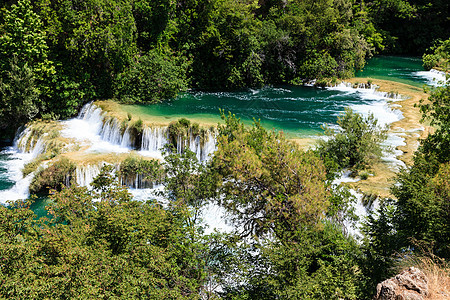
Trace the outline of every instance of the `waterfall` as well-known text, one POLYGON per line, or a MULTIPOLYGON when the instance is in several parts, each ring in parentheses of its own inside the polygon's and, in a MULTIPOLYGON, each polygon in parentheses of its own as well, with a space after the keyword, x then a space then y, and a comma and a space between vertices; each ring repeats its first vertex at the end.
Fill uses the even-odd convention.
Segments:
MULTIPOLYGON (((110 116, 95 104, 89 103, 82 108, 77 118, 61 121, 55 126, 51 127, 54 132, 61 127, 60 134, 63 139, 60 149, 61 153, 77 151, 81 148, 84 153, 125 153, 136 150, 142 155, 154 158, 162 159, 161 149, 170 142, 168 126, 149 127, 144 125, 142 129, 142 134, 137 135, 129 122, 122 122, 115 118, 110 116), (134 150, 136 144, 140 147, 134 150), (142 140, 136 142, 137 137, 142 140), (71 142, 66 142, 68 137, 71 142)), ((8 155, 9 159, 1 163, 7 174, 7 180, 11 182, 11 188, 0 191, 0 202, 4 203, 8 200, 15 200, 28 198, 30 184, 34 176, 34 171, 24 178, 22 172, 26 164, 55 147, 53 133, 38 124, 27 126, 17 133, 12 147, 1 152, 8 155)), ((193 151, 199 161, 206 161, 211 153, 216 150, 216 132, 212 130, 203 130, 194 134, 191 129, 174 137, 178 153, 182 153, 188 146, 193 151)), ((89 187, 93 180, 100 172, 101 168, 106 162, 95 165, 79 165, 75 171, 77 185, 89 187)), ((120 178, 121 183, 131 188, 145 189, 154 187, 154 183, 145 179, 143 175, 137 174, 126 178, 120 178)), ((65 184, 70 185, 68 176, 65 184)), ((45 165, 44 161, 41 166, 45 165)))
POLYGON ((0 203, 4 204, 9 200, 14 200, 25 199, 29 197, 29 187, 34 175, 34 171, 23 178, 22 170, 26 164, 45 151, 45 143, 41 136, 34 136, 32 131, 28 126, 23 130, 18 132, 15 137, 13 146, 8 148, 7 150, 2 151, 2 154, 8 155, 9 159, 1 162, 0 166, 6 170, 8 175, 8 180, 15 183, 12 187, 8 189, 0 191, 0 203))
MULTIPOLYGON (((75 173, 76 181, 78 185, 90 188, 93 181, 100 173, 103 166, 108 163, 103 162, 96 165, 77 166, 75 173)), ((145 179, 144 175, 140 174, 132 174, 134 175, 124 177, 119 175, 119 183, 124 186, 135 189, 144 189, 153 188, 155 184, 149 180, 145 179)), ((119 169, 119 165, 115 165, 113 172, 117 174, 119 169)))
POLYGON ((43 138, 46 134, 39 136, 34 135, 30 127, 26 127, 23 131, 18 134, 15 139, 14 146, 17 149, 21 152, 31 154, 31 159, 36 157, 40 154, 45 152, 46 145, 43 138))
POLYGON ((142 138, 141 149, 145 151, 158 151, 162 148, 168 143, 168 136, 167 127, 157 127, 153 128, 145 127, 143 131, 142 138))
POLYGON ((155 184, 155 183, 149 180, 145 179, 144 175, 140 174, 135 174, 132 176, 122 177, 118 178, 120 179, 120 184, 129 187, 127 188, 138 189, 150 189, 154 188, 155 184))
POLYGON ((107 118, 103 123, 103 125, 100 132, 100 137, 101 135, 104 140, 110 141, 112 143, 118 144, 122 144, 123 137, 120 133, 120 125, 118 121, 116 119, 112 118, 107 118))
POLYGON ((76 179, 76 181, 79 186, 90 187, 90 184, 93 182, 94 178, 100 174, 101 168, 104 165, 102 164, 98 165, 77 166, 75 173, 76 179))
POLYGON ((373 84, 363 83, 359 83, 355 84, 347 82, 342 82, 326 89, 333 90, 337 90, 347 92, 358 92, 371 99, 373 99, 373 96, 377 96, 379 98, 389 99, 396 100, 404 100, 403 96, 397 93, 393 92, 382 92, 377 90, 378 86, 373 84))
POLYGON ((205 161, 208 159, 208 155, 213 153, 216 149, 216 139, 214 133, 208 131, 205 135, 203 143, 202 144, 201 137, 198 135, 193 135, 191 132, 189 135, 189 146, 190 150, 194 152, 196 156, 199 161, 205 161))

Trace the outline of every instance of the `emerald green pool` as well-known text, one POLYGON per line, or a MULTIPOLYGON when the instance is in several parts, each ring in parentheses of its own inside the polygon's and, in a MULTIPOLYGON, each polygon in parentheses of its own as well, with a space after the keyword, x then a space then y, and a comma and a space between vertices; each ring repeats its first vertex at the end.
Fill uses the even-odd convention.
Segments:
POLYGON ((387 80, 398 82, 420 87, 428 83, 427 79, 418 72, 424 71, 422 64, 422 59, 418 57, 384 56, 378 56, 373 58, 372 58, 364 68, 364 69, 356 73, 356 77, 371 77, 371 78, 387 80))
POLYGON ((249 89, 229 92, 191 92, 171 101, 154 105, 142 105, 129 107, 125 109, 133 114, 143 114, 153 116, 163 116, 170 121, 182 118, 192 119, 198 122, 216 123, 220 121, 220 115, 219 110, 235 114, 247 124, 251 123, 253 118, 260 119, 263 126, 268 129, 282 130, 289 135, 298 137, 318 134, 321 130, 321 126, 325 123, 334 123, 339 112, 343 111, 346 106, 354 104, 370 104, 370 100, 362 100, 358 94, 338 91, 295 86, 285 86, 281 87, 267 87, 256 90, 249 89))

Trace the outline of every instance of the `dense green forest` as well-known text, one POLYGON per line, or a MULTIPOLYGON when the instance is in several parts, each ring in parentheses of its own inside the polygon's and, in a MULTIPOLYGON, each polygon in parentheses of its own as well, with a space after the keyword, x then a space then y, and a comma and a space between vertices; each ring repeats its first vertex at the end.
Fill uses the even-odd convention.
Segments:
POLYGON ((326 77, 349 77, 364 66, 366 60, 376 53, 389 52, 421 55, 435 40, 448 38, 449 18, 448 1, 388 0, 361 1, 357 0, 301 0, 284 1, 188 0, 184 1, 154 0, 22 0, 18 1, 2 1, 0 17, 0 96, 0 129, 13 129, 34 118, 53 119, 72 117, 85 102, 94 99, 115 98, 125 103, 155 102, 170 98, 189 88, 214 89, 261 86, 266 84, 295 83, 326 77))

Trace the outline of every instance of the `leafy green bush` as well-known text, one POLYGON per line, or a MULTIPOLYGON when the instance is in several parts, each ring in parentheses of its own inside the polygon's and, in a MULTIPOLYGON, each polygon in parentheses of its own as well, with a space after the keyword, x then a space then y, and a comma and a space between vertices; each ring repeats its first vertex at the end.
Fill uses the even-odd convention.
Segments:
POLYGON ((361 180, 367 180, 369 176, 369 173, 367 171, 363 171, 359 173, 359 178, 360 176, 361 180))
POLYGON ((424 54, 422 58, 423 62, 423 66, 425 69, 426 70, 430 70, 434 67, 437 66, 440 58, 441 57, 437 54, 424 54))
POLYGON ((329 161, 328 166, 335 166, 339 169, 348 168, 361 169, 369 165, 379 158, 382 154, 383 148, 381 144, 387 137, 387 127, 383 127, 379 126, 377 121, 371 113, 367 118, 363 118, 360 114, 356 113, 348 107, 343 114, 339 117, 337 122, 341 129, 337 132, 333 129, 329 127, 325 127, 325 133, 329 139, 319 141, 317 150, 321 157, 329 161))
POLYGON ((24 169, 23 167, 22 172, 23 177, 25 177, 35 171, 36 171, 39 166, 45 158, 43 155, 41 155, 34 159, 30 162, 24 165, 24 169))
POLYGON ((450 57, 450 39, 443 41, 438 41, 435 46, 434 46, 427 50, 432 52, 430 53, 425 53, 422 58, 423 62, 423 67, 427 70, 437 67, 438 68, 448 68, 448 65, 450 57))
POLYGON ((198 123, 191 123, 191 121, 185 118, 182 118, 175 122, 171 122, 168 127, 168 131, 169 141, 176 147, 178 142, 178 138, 181 137, 182 140, 186 140, 189 136, 190 133, 194 136, 199 135, 202 142, 204 140, 206 132, 198 123))
POLYGON ((131 155, 121 162, 119 169, 119 177, 125 185, 135 188, 152 187, 154 183, 160 183, 164 177, 164 173, 162 168, 160 164, 157 160, 147 160, 141 157, 131 155), (137 177, 139 182, 137 184, 140 186, 136 186, 136 181, 137 177))

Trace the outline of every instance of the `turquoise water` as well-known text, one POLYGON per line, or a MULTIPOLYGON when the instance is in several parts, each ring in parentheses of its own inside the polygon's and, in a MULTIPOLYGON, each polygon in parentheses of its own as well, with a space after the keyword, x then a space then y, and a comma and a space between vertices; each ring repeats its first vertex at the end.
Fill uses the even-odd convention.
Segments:
POLYGON ((428 83, 427 79, 417 73, 417 72, 424 71, 422 64, 422 59, 419 57, 410 57, 388 56, 379 56, 371 59, 362 71, 356 72, 356 77, 368 77, 399 82, 420 87, 428 83))
POLYGON ((260 119, 263 126, 268 129, 283 130, 289 137, 301 137, 315 135, 322 132, 321 127, 324 123, 335 123, 337 115, 349 105, 364 104, 370 105, 373 100, 362 99, 360 93, 350 93, 334 90, 317 89, 312 87, 285 86, 281 87, 267 87, 256 90, 247 90, 228 92, 194 92, 188 93, 172 101, 155 105, 146 105, 134 106, 132 111, 153 116, 167 116, 176 119, 182 117, 199 121, 206 120, 220 122, 219 108, 226 112, 230 111, 235 114, 247 124, 252 122, 253 118, 260 119))
MULTIPOLYGON (((250 89, 230 92, 189 92, 171 101, 154 105, 139 105, 129 106, 125 109, 133 114, 135 113, 167 118, 173 120, 180 118, 194 119, 199 122, 206 121, 216 123, 220 121, 219 114, 219 109, 232 112, 248 124, 252 122, 253 118, 260 119, 263 126, 268 129, 282 130, 290 137, 302 137, 316 135, 322 132, 323 123, 335 123, 337 115, 347 106, 364 105, 373 105, 374 99, 360 93, 337 90, 319 89, 311 87, 295 86, 280 86, 278 87, 267 87, 255 90, 250 89)), ((422 87, 428 80, 417 73, 423 70, 421 59, 412 57, 382 56, 371 59, 363 71, 357 73, 357 77, 368 77, 380 79, 386 79, 422 87)))
POLYGON ((9 189, 13 186, 15 182, 9 178, 7 165, 13 158, 12 159, 12 154, 3 152, 2 150, 4 149, 0 148, 0 190, 5 190, 9 189))

